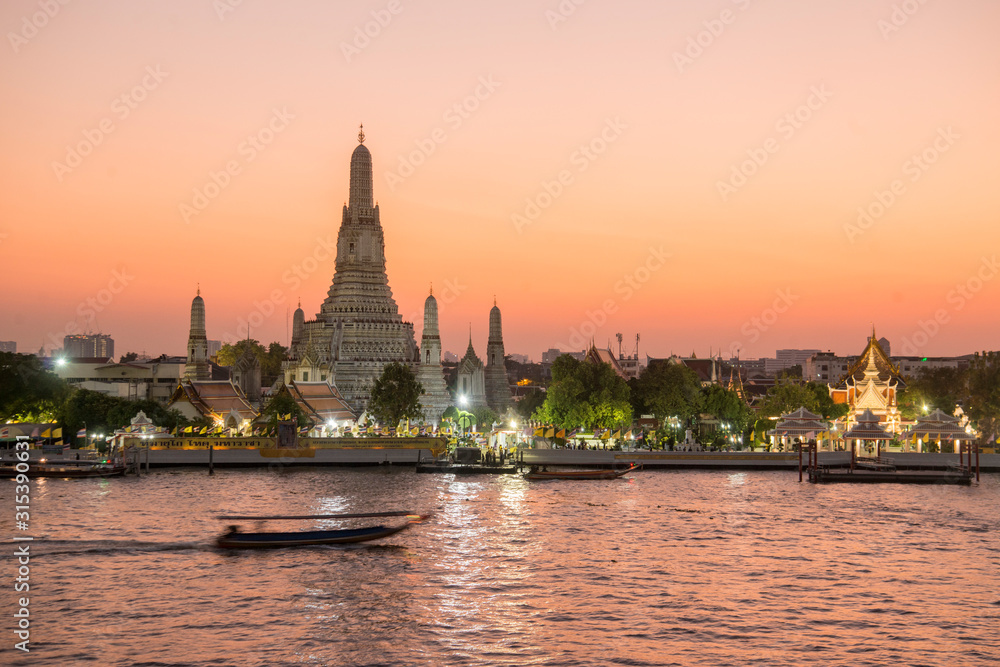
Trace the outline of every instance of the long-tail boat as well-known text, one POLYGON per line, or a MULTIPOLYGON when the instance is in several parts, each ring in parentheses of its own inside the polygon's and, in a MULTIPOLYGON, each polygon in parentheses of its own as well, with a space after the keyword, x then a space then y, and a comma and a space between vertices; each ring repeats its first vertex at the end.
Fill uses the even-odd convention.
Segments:
POLYGON ((249 521, 343 519, 386 517, 405 517, 405 521, 388 525, 378 525, 344 529, 276 532, 242 532, 238 525, 230 525, 226 532, 219 536, 215 542, 218 547, 226 549, 252 549, 345 544, 365 542, 380 539, 402 531, 429 518, 429 514, 423 515, 405 511, 374 513, 321 515, 277 516, 221 516, 219 520, 236 521, 249 521))

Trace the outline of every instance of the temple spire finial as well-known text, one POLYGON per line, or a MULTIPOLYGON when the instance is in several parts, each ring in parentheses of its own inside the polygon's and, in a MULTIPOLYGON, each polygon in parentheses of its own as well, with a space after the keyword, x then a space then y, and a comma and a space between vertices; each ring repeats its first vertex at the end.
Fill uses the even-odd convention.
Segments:
POLYGON ((430 286, 430 296, 433 296, 433 284, 431 281, 430 286))
POLYGON ((200 296, 200 283, 201 282, 197 283, 196 294, 196 296, 200 296))
POLYGON ((497 305, 497 301, 495 293, 494 295, 494 307, 498 306, 497 305))
POLYGON ((363 123, 359 125, 359 129, 358 140, 360 144, 364 144, 365 135, 363 131, 363 123))

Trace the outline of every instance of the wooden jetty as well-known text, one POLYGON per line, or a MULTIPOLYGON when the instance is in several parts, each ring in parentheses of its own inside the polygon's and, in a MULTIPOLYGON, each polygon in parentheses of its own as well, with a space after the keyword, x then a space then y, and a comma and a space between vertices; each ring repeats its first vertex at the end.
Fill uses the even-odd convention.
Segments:
POLYGON ((799 481, 803 481, 803 470, 807 473, 808 481, 814 483, 878 483, 971 485, 974 479, 978 484, 980 478, 978 445, 974 443, 965 443, 961 445, 959 465, 933 469, 917 470, 899 470, 892 458, 883 456, 871 457, 856 457, 853 450, 849 464, 836 466, 819 465, 815 442, 801 445, 799 453, 799 481), (806 465, 803 469, 803 454, 806 454, 806 465), (975 456, 975 467, 973 467, 973 452, 975 456))

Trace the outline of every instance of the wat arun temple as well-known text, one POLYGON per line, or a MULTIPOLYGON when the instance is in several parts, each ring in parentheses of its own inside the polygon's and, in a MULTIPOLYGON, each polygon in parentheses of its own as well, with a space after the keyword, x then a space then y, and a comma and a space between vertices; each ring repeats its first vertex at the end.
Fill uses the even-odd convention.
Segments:
MULTIPOLYGON (((425 389, 421 401, 428 421, 437 422, 452 401, 446 387, 441 362, 441 344, 438 336, 437 303, 432 294, 426 299, 421 349, 416 345, 413 324, 403 320, 389 285, 386 269, 385 243, 378 205, 374 203, 372 155, 364 143, 363 127, 358 136, 359 142, 351 157, 349 199, 343 210, 337 245, 335 271, 330 289, 315 319, 307 321, 300 306, 295 312, 289 358, 284 365, 284 383, 326 382, 334 384, 345 400, 360 414, 367 405, 374 382, 388 363, 398 362, 410 365, 425 389)), ((491 319, 491 346, 500 335, 498 311, 491 319)), ((509 388, 504 382, 503 391, 497 393, 497 404, 507 406, 510 402, 509 388)))

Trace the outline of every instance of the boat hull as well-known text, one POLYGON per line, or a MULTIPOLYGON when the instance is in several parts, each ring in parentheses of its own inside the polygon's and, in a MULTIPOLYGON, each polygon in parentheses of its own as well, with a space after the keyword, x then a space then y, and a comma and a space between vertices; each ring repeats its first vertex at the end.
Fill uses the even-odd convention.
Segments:
POLYGON ((19 474, 24 474, 31 478, 99 478, 124 476, 126 468, 119 466, 103 466, 98 468, 90 467, 66 466, 44 466, 35 464, 29 467, 28 471, 24 473, 18 473, 13 466, 5 466, 0 469, 0 478, 13 478, 19 474))
POLYGON ((322 531, 245 533, 239 532, 227 533, 217 538, 216 546, 226 549, 261 549, 291 547, 348 544, 365 542, 384 538, 400 532, 420 521, 414 520, 392 526, 376 526, 354 529, 322 531))
POLYGON ((597 470, 575 471, 536 471, 527 473, 523 476, 529 480, 598 480, 617 479, 629 473, 639 469, 639 466, 633 466, 624 470, 597 470))

